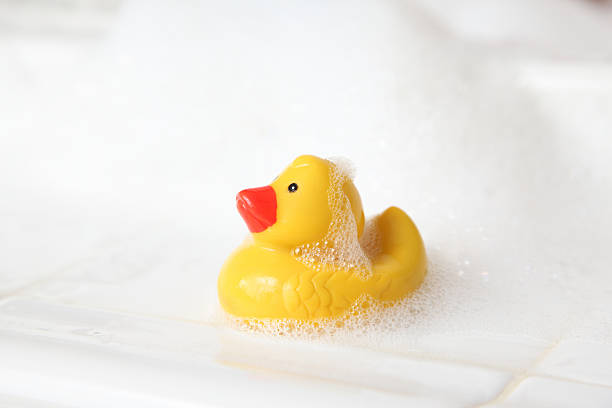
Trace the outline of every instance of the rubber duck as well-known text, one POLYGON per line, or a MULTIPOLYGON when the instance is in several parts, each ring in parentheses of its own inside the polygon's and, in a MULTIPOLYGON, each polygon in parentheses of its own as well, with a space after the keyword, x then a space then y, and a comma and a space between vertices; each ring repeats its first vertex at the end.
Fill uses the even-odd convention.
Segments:
POLYGON ((229 257, 222 268, 218 280, 218 296, 224 311, 236 317, 250 319, 296 319, 302 321, 339 317, 346 313, 354 303, 365 296, 377 301, 392 302, 404 298, 420 286, 426 274, 426 253, 421 235, 410 217, 398 207, 391 207, 366 223, 360 196, 349 173, 338 163, 310 155, 303 155, 294 160, 269 186, 241 190, 236 197, 237 207, 251 234, 229 257))

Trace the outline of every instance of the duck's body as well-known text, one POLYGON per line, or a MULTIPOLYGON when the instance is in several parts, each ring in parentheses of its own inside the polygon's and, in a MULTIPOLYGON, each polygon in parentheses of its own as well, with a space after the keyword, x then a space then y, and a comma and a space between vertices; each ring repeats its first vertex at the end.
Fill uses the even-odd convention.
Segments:
MULTIPOLYGON (((339 316, 346 312, 359 297, 368 296, 376 300, 391 301, 401 299, 416 289, 423 281, 426 271, 426 257, 422 239, 412 220, 399 208, 391 207, 375 219, 372 232, 378 237, 377 250, 369 253, 358 272, 355 264, 348 264, 337 257, 332 260, 326 254, 340 253, 337 236, 330 236, 330 222, 338 222, 337 211, 325 211, 320 195, 332 188, 328 182, 331 163, 313 156, 302 156, 281 176, 271 185, 277 197, 281 187, 298 178, 306 196, 301 199, 289 193, 286 200, 301 200, 301 208, 295 208, 295 202, 278 199, 274 218, 271 211, 251 215, 254 197, 239 198, 239 207, 251 229, 259 230, 229 257, 220 274, 218 284, 220 301, 225 310, 233 315, 246 318, 288 318, 306 320, 339 316), (305 209, 300 218, 291 216, 294 212, 305 209), (300 171, 309 170, 306 174, 295 174, 292 167, 300 171), (273 228, 279 223, 281 231, 266 231, 273 228), (327 247, 323 252, 317 248, 324 243, 327 247), (308 191, 308 184, 314 186, 308 191)), ((354 234, 356 243, 363 231, 364 223, 359 195, 351 182, 342 186, 351 215, 349 228, 341 229, 342 234, 354 234)), ((269 205, 272 191, 266 191, 269 205)), ((367 256, 367 251, 361 251, 362 258, 367 256)), ((326 198, 327 210, 331 206, 326 198)))

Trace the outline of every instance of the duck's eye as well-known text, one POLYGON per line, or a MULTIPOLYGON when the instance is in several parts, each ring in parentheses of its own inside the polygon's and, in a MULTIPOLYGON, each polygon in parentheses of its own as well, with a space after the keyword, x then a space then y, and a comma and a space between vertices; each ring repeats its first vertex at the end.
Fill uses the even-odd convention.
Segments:
POLYGON ((291 193, 295 192, 296 190, 297 192, 298 186, 296 183, 291 183, 288 187, 288 191, 291 193))

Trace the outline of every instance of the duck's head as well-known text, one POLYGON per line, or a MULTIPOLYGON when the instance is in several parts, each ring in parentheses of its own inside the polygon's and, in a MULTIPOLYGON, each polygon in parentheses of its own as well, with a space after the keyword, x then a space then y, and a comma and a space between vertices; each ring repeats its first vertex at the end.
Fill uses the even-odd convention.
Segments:
MULTIPOLYGON (((335 165, 330 161, 310 155, 303 155, 296 159, 268 186, 243 190, 236 197, 238 210, 245 221, 256 242, 271 244, 275 246, 292 247, 319 240, 325 237, 333 217, 328 198, 330 186, 330 173, 335 165)), ((359 194, 351 179, 347 177, 342 186, 342 193, 348 198, 357 227, 357 234, 361 235, 364 225, 364 215, 359 194)))

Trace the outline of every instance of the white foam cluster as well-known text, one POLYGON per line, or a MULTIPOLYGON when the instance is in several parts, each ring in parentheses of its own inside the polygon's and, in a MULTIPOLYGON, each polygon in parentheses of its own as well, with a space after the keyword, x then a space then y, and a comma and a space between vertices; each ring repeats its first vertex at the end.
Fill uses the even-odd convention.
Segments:
POLYGON ((435 272, 428 274, 422 286, 410 296, 396 302, 383 302, 364 295, 357 299, 344 315, 334 318, 326 318, 309 321, 294 319, 243 319, 227 315, 229 324, 237 329, 254 333, 291 339, 359 345, 368 344, 382 345, 384 343, 393 344, 406 338, 405 333, 412 330, 427 331, 423 325, 436 320, 437 315, 443 314, 449 309, 454 309, 459 306, 454 302, 445 302, 444 298, 449 290, 455 292, 458 287, 457 282, 451 282, 452 275, 444 273, 444 269, 430 263, 427 268, 435 272))
POLYGON ((313 270, 320 270, 324 265, 349 270, 365 280, 372 274, 371 254, 377 253, 378 238, 372 222, 367 234, 363 234, 360 242, 357 224, 352 209, 350 201, 344 190, 345 184, 353 179, 354 173, 354 168, 349 160, 341 158, 330 159, 331 163, 329 176, 328 203, 332 216, 328 231, 322 239, 313 243, 307 243, 293 249, 293 253, 297 259, 313 270))
POLYGON ((360 238, 360 244, 363 250, 369 259, 373 259, 380 254, 382 248, 380 235, 378 232, 378 216, 370 218, 366 221, 362 235, 360 238))

